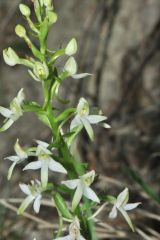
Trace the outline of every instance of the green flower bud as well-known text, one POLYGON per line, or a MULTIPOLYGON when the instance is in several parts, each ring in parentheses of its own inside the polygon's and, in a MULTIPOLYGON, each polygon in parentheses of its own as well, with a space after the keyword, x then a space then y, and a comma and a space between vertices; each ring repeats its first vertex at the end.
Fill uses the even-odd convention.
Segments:
POLYGON ((16 34, 21 38, 24 38, 26 35, 26 30, 25 29, 22 25, 18 24, 15 29, 16 34))
POLYGON ((77 51, 77 42, 75 38, 72 38, 65 49, 65 54, 69 56, 70 56, 74 55, 77 51))
POLYGON ((64 68, 66 72, 67 71, 69 74, 69 75, 73 75, 76 74, 77 70, 77 64, 74 58, 72 57, 70 57, 66 63, 64 68))
POLYGON ((5 63, 9 65, 10 66, 16 66, 14 65, 19 64, 20 60, 20 59, 16 53, 13 49, 9 47, 8 49, 4 49, 3 52, 3 56, 5 63))
POLYGON ((47 79, 47 78, 49 75, 49 70, 46 64, 44 63, 36 62, 34 66, 33 71, 37 78, 38 76, 38 79, 43 80, 47 79))
POLYGON ((20 4, 19 7, 20 11, 22 14, 23 15, 26 17, 29 17, 31 14, 30 8, 24 4, 20 4))
POLYGON ((47 15, 48 19, 50 25, 54 24, 57 20, 58 16, 57 18, 57 14, 51 11, 48 11, 47 15))

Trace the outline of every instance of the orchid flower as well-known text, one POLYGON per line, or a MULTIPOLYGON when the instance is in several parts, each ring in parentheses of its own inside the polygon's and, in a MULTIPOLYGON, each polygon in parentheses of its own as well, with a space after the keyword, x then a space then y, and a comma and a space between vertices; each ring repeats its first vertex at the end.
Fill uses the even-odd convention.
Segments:
POLYGON ((128 217, 127 211, 135 209, 139 204, 141 204, 140 202, 136 203, 127 203, 129 199, 129 193, 128 188, 125 188, 118 196, 115 200, 114 203, 114 205, 109 215, 110 218, 115 218, 117 217, 117 213, 118 211, 116 210, 119 210, 129 225, 132 230, 133 232, 134 230, 134 228, 129 216, 128 217))
POLYGON ((45 142, 39 141, 40 140, 36 141, 38 144, 36 152, 36 156, 38 157, 38 161, 35 161, 28 164, 23 170, 34 170, 41 169, 41 179, 42 185, 45 189, 46 188, 48 181, 48 171, 49 169, 54 172, 58 172, 62 173, 67 174, 67 172, 65 168, 58 162, 56 161, 51 157, 52 153, 48 148, 49 144, 45 142))
POLYGON ((9 181, 12 175, 12 173, 16 165, 22 162, 26 159, 27 159, 29 155, 30 154, 26 152, 28 151, 24 151, 22 147, 21 147, 19 143, 19 139, 18 138, 15 144, 14 149, 16 153, 16 156, 11 156, 4 158, 7 159, 13 162, 9 169, 8 174, 8 179, 9 181))
POLYGON ((80 230, 80 225, 79 220, 76 216, 71 224, 70 223, 69 230, 69 235, 68 235, 64 237, 57 238, 54 240, 85 240, 85 238, 81 235, 80 230))
POLYGON ((28 70, 29 74, 33 77, 33 79, 37 81, 41 81, 47 79, 49 75, 49 70, 46 64, 47 63, 42 62, 44 63, 39 62, 35 62, 33 69, 33 73, 31 70, 28 70))
MULTIPOLYGON (((76 115, 72 121, 71 122, 70 128, 71 132, 74 128, 81 126, 83 126, 86 130, 91 140, 93 140, 94 136, 93 130, 91 124, 96 124, 100 123, 105 120, 107 119, 107 117, 100 115, 89 115, 89 105, 87 101, 83 98, 80 98, 79 102, 77 106, 76 115)), ((107 124, 105 123, 104 122, 102 126, 106 128, 110 128, 111 127, 107 124)))
POLYGON ((0 132, 7 130, 15 121, 23 115, 22 104, 23 106, 24 98, 25 98, 24 94, 23 89, 22 89, 18 92, 17 97, 16 97, 11 101, 10 105, 10 109, 2 107, 1 105, 0 108, 0 114, 4 116, 6 119, 4 125, 0 128, 0 132))
POLYGON ((90 188, 90 186, 93 182, 95 177, 95 171, 93 170, 79 177, 79 179, 70 180, 64 181, 62 181, 62 184, 66 185, 68 188, 72 189, 76 189, 73 199, 72 204, 72 210, 74 211, 79 203, 83 195, 87 198, 98 203, 100 202, 99 198, 97 196, 94 191, 90 188))
POLYGON ((77 74, 78 67, 76 62, 74 58, 75 57, 70 57, 67 61, 64 67, 64 69, 67 73, 68 76, 70 76, 75 79, 80 79, 91 75, 92 74, 86 73, 77 74))
POLYGON ((22 191, 23 192, 28 196, 24 199, 19 208, 17 214, 23 214, 23 213, 29 205, 34 201, 33 208, 36 213, 39 213, 41 200, 42 196, 41 194, 42 190, 42 188, 41 183, 37 180, 33 181, 31 181, 31 185, 21 184, 19 185, 22 191))
POLYGON ((5 63, 9 65, 10 66, 14 66, 20 63, 21 62, 20 59, 14 50, 10 47, 8 48, 3 50, 3 56, 5 63))

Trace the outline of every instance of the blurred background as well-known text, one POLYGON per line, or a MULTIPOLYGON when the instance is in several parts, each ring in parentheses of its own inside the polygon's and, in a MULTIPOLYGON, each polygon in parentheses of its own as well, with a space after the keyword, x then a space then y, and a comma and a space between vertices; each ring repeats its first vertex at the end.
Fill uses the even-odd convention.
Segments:
MULTIPOLYGON (((91 169, 95 169, 100 175, 95 186, 98 192, 104 192, 117 195, 126 185, 130 190, 130 201, 144 203, 130 215, 137 227, 137 232, 132 234, 122 217, 111 221, 106 216, 106 212, 102 215, 108 234, 101 233, 102 239, 137 239, 156 240, 160 239, 160 131, 160 43, 160 0, 55 0, 54 5, 59 17, 58 21, 51 30, 48 41, 48 45, 51 49, 55 49, 62 45, 66 45, 72 37, 76 37, 79 44, 79 50, 76 58, 79 65, 79 72, 89 72, 94 75, 85 79, 75 80, 70 79, 64 83, 61 94, 64 98, 71 99, 74 107, 81 96, 85 97, 92 105, 100 107, 108 118, 108 122, 113 128, 109 130, 95 128, 96 137, 94 143, 90 143, 84 131, 78 141, 78 149, 83 161, 89 163, 91 169)), ((27 47, 14 33, 16 23, 26 23, 19 12, 18 6, 21 2, 28 3, 32 9, 32 1, 10 0, 0 0, 0 106, 7 107, 20 88, 24 88, 28 99, 42 101, 40 85, 29 77, 26 67, 18 66, 11 68, 3 63, 2 50, 11 45, 20 55, 29 54, 27 47)), ((27 114, 16 122, 12 128, 0 135, 0 153, 1 157, 0 166, 0 198, 14 198, 25 197, 20 192, 18 185, 20 181, 28 182, 30 178, 26 173, 22 173, 22 165, 15 170, 11 183, 6 180, 7 171, 10 163, 3 158, 14 153, 13 146, 18 137, 22 145, 27 146, 33 145, 33 139, 40 139, 46 141, 50 138, 50 132, 31 114, 27 114)), ((36 219, 31 220, 26 218, 16 216, 14 206, 18 207, 17 203, 7 202, 6 208, 0 202, 0 240, 15 240, 23 239, 32 240, 34 236, 39 240, 49 240, 53 229, 43 229, 42 223, 37 224, 36 219)), ((57 223, 54 210, 49 211, 43 206, 40 217, 50 223, 57 223)), ((0 117, 1 123, 4 118, 0 117)), ((34 213, 29 210, 30 214, 34 213)))

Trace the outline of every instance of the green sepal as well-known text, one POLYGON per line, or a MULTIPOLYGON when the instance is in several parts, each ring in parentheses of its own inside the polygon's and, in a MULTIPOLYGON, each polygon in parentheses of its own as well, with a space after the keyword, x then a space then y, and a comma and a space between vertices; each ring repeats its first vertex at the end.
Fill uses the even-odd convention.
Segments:
POLYGON ((65 202, 62 196, 57 192, 53 194, 53 196, 54 202, 56 206, 58 211, 62 214, 63 217, 69 219, 73 219, 73 217, 71 213, 68 208, 68 207, 65 202))

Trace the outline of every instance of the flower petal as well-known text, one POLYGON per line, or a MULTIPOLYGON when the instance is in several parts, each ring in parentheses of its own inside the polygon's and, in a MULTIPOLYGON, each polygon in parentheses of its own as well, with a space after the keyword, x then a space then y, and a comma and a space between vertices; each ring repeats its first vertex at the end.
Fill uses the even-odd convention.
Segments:
POLYGON ((11 119, 9 119, 9 121, 8 119, 0 129, 0 133, 1 132, 5 131, 10 128, 10 126, 15 122, 11 119))
POLYGON ((75 38, 72 38, 68 44, 67 45, 65 49, 65 54, 69 56, 70 56, 74 55, 77 51, 77 42, 75 38))
POLYGON ((28 157, 27 153, 23 150, 19 143, 19 139, 18 138, 14 147, 14 149, 17 155, 22 159, 26 159, 28 157))
POLYGON ((10 180, 14 169, 17 163, 16 161, 14 162, 13 163, 10 167, 8 171, 8 177, 7 175, 8 180, 10 180))
POLYGON ((45 142, 40 140, 36 140, 36 143, 39 145, 45 147, 43 148, 48 148, 49 144, 45 142))
POLYGON ((85 187, 83 192, 84 196, 91 200, 95 202, 100 203, 100 201, 95 192, 89 187, 85 187))
POLYGON ((17 95, 17 97, 16 97, 19 104, 20 106, 22 104, 25 98, 24 89, 22 89, 24 88, 20 89, 17 95))
POLYGON ((42 81, 37 77, 35 75, 31 70, 28 70, 28 72, 33 79, 38 82, 42 81))
POLYGON ((23 213, 29 205, 34 199, 34 197, 30 195, 28 197, 24 199, 24 200, 20 206, 17 212, 18 215, 23 214, 23 213))
POLYGON ((23 192, 27 195, 31 195, 31 192, 28 186, 29 185, 23 184, 19 184, 20 188, 22 191, 23 192))
POLYGON ((76 115, 72 121, 71 120, 70 130, 71 130, 81 125, 82 125, 82 124, 79 117, 77 116, 76 115))
POLYGON ((129 216, 126 211, 122 208, 117 209, 119 210, 125 219, 132 230, 134 233, 134 230, 135 232, 134 227, 129 216))
POLYGON ((107 119, 107 117, 99 115, 90 115, 86 117, 91 124, 96 124, 107 119))
POLYGON ((118 195, 116 203, 117 208, 118 208, 125 205, 128 201, 129 197, 129 195, 128 188, 126 188, 118 195))
POLYGON ((35 200, 33 206, 34 211, 38 214, 40 209, 41 200, 42 196, 40 195, 38 195, 35 200))
POLYGON ((69 180, 60 182, 69 188, 71 189, 75 189, 78 185, 80 182, 80 180, 79 179, 75 179, 73 180, 69 180))
POLYGON ((82 187, 81 183, 79 183, 74 195, 72 203, 72 211, 74 211, 78 205, 82 197, 83 193, 83 185, 82 187))
POLYGON ((38 160, 39 161, 35 161, 28 164, 26 166, 23 170, 36 170, 41 168, 42 166, 42 162, 38 160))
POLYGON ((72 75, 76 74, 78 66, 77 68, 77 64, 74 58, 75 57, 70 57, 67 61, 64 67, 65 71, 66 71, 71 75, 72 75))
POLYGON ((108 124, 106 123, 99 123, 99 125, 107 129, 110 128, 112 127, 108 124))
POLYGON ((91 140, 95 139, 94 138, 94 135, 93 130, 91 126, 89 121, 85 118, 81 118, 81 120, 91 140))
POLYGON ((44 161, 46 160, 42 161, 41 172, 41 177, 42 187, 46 188, 48 181, 48 161, 44 161))
POLYGON ((127 204, 123 207, 124 209, 124 210, 128 211, 134 209, 139 205, 142 203, 139 202, 137 203, 133 203, 127 204))
POLYGON ((17 162, 21 159, 17 156, 11 156, 4 158, 13 162, 17 161, 15 162, 17 162))
POLYGON ((86 73, 82 73, 80 74, 76 74, 72 75, 72 78, 75 79, 79 79, 84 78, 88 76, 91 76, 93 74, 86 73))
POLYGON ((9 109, 5 108, 1 106, 0 107, 0 114, 7 118, 10 118, 12 114, 12 111, 9 109))
POLYGON ((114 205, 110 213, 109 214, 109 218, 113 219, 117 217, 117 209, 114 205))
POLYGON ((67 172, 65 168, 59 163, 52 159, 49 161, 49 165, 48 166, 51 171, 59 172, 62 173, 67 174, 67 172))

